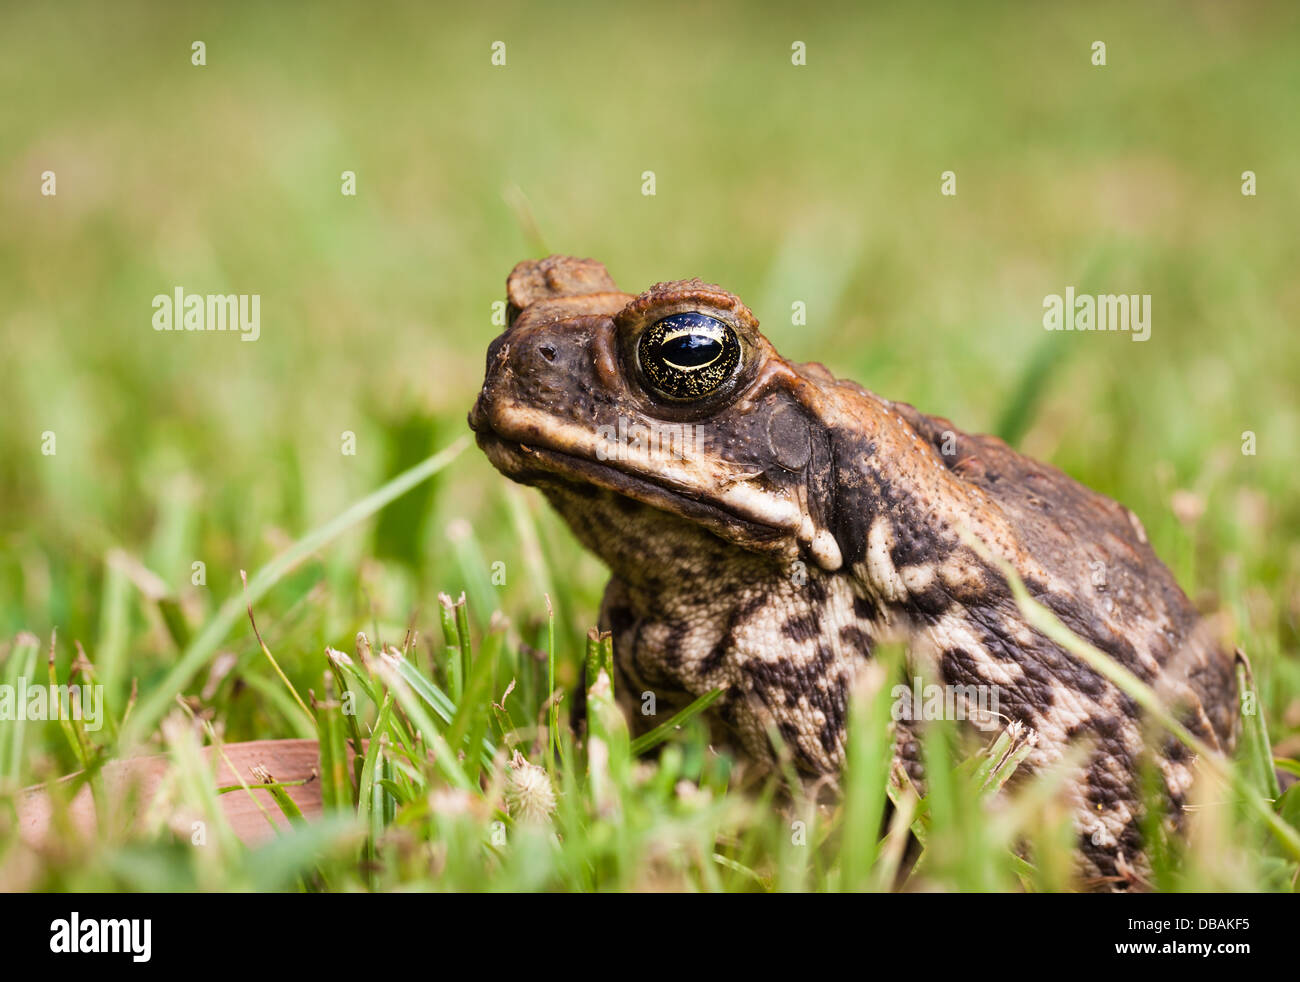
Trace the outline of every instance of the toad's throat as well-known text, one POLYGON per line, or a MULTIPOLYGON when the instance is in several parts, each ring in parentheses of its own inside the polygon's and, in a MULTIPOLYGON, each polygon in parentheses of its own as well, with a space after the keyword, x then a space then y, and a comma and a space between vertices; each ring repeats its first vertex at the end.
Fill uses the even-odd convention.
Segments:
POLYGON ((716 460, 678 460, 631 445, 620 446, 614 454, 608 441, 592 426, 564 423, 522 406, 488 412, 479 404, 470 418, 481 446, 496 468, 525 484, 594 485, 664 511, 695 519, 715 534, 756 551, 778 552, 801 543, 824 569, 837 569, 842 563, 839 547, 829 532, 817 529, 791 493, 762 484, 763 473, 730 471, 716 460))

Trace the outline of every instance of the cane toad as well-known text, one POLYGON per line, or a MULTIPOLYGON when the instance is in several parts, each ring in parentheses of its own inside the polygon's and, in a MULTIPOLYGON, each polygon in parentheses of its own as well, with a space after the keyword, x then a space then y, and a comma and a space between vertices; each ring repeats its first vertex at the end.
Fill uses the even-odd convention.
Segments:
MULTIPOLYGON (((621 292, 600 262, 553 256, 519 264, 508 277, 508 327, 488 348, 485 381, 469 420, 494 467, 514 480, 536 486, 613 573, 602 603, 601 623, 614 634, 618 697, 635 722, 643 691, 672 708, 717 687, 725 692, 712 711, 750 757, 771 758, 770 727, 780 734, 800 771, 811 776, 836 772, 843 762, 846 703, 855 674, 882 640, 905 641, 910 665, 951 687, 996 686, 999 713, 1037 731, 1038 743, 1020 770, 1029 773, 1056 760, 1073 740, 1090 740, 1090 755, 1070 787, 1082 872, 1103 882, 1127 884, 1143 866, 1135 772, 1146 740, 1135 703, 1025 622, 1001 574, 969 547, 971 535, 1016 569, 1034 597, 1079 635, 1176 701, 1188 726, 1212 748, 1230 749, 1236 722, 1236 685, 1231 656, 1206 634, 1193 607, 1154 553, 1135 514, 990 436, 974 435, 833 375, 821 365, 787 362, 759 332, 757 320, 735 295, 697 279, 661 283, 636 296, 621 292)), ((1155 749, 1176 814, 1190 783, 1190 753, 1170 739, 1155 749)), ((897 744, 901 764, 917 772, 917 743, 904 734, 897 744)))

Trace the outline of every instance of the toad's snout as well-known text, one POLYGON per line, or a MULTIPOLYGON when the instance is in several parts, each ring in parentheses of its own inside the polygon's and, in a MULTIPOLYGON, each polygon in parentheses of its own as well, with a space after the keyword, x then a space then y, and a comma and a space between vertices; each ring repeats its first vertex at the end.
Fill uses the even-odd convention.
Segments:
POLYGON ((469 416, 469 424, 477 433, 496 428, 502 408, 515 404, 524 404, 551 411, 562 405, 572 381, 572 371, 581 360, 575 353, 577 339, 557 336, 560 332, 530 327, 510 327, 492 342, 488 350, 483 385, 469 416))

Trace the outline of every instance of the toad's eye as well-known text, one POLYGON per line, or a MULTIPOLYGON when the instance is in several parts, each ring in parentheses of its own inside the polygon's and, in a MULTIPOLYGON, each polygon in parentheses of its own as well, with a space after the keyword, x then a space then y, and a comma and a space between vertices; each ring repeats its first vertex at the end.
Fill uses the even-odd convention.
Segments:
POLYGON ((740 343, 733 328, 722 321, 698 312, 684 312, 667 317, 657 322, 642 333, 637 344, 638 362, 649 383, 657 393, 671 400, 682 401, 700 399, 715 393, 733 378, 740 361, 740 343))

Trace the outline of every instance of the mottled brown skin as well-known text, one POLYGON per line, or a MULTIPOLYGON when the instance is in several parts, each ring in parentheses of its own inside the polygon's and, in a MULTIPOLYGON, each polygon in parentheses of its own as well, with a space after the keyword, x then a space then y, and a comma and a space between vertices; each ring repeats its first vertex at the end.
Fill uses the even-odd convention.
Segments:
MULTIPOLYGON (((1133 701, 1025 622, 1002 576, 970 548, 968 535, 1015 568, 1034 596, 1075 632, 1153 685, 1209 747, 1225 751, 1232 746, 1237 703, 1232 658, 1215 642, 1128 510, 989 436, 974 435, 833 376, 822 365, 787 363, 758 331, 755 318, 735 295, 697 280, 660 283, 638 297, 621 292, 599 262, 556 256, 518 265, 508 279, 509 327, 489 346, 485 382, 469 420, 491 462, 508 477, 538 487, 612 573, 600 616, 614 635, 618 696, 636 726, 643 692, 655 692, 660 715, 713 688, 725 689, 715 716, 751 758, 771 759, 770 728, 780 733, 801 772, 833 775, 843 763, 846 703, 855 676, 882 640, 903 640, 913 671, 949 685, 997 686, 1000 712, 1036 731, 1038 743, 1017 776, 1049 766, 1072 744, 1084 742, 1089 753, 1067 788, 1076 815, 1081 873, 1095 884, 1140 884, 1143 870, 1136 777, 1140 755, 1153 749, 1177 820, 1191 780, 1191 757, 1172 739, 1151 748, 1133 701), (686 311, 702 312, 731 326, 743 345, 742 369, 724 393, 689 404, 665 402, 646 386, 635 355, 638 334, 661 318, 686 311), (602 437, 620 423, 701 426, 708 442, 684 457, 649 444, 612 460, 602 437)), ((897 755, 912 774, 921 777, 913 734, 900 726, 897 755)))

